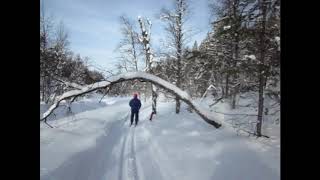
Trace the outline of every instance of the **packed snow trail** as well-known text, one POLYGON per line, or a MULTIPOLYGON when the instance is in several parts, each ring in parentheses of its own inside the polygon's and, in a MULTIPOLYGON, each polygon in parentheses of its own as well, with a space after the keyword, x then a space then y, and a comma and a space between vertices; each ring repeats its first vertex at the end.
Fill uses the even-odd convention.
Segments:
POLYGON ((108 106, 76 114, 73 121, 68 118, 63 118, 50 123, 57 128, 52 129, 43 127, 40 128, 41 162, 41 180, 48 180, 157 180, 174 180, 178 179, 191 180, 196 179, 215 180, 276 180, 280 179, 280 168, 279 149, 275 146, 271 146, 239 136, 227 128, 216 129, 201 120, 199 116, 194 113, 188 113, 184 107, 178 116, 174 111, 174 103, 159 103, 157 115, 151 123, 148 119, 151 111, 151 106, 142 102, 143 106, 140 112, 140 120, 138 126, 130 126, 128 99, 124 98, 108 106))

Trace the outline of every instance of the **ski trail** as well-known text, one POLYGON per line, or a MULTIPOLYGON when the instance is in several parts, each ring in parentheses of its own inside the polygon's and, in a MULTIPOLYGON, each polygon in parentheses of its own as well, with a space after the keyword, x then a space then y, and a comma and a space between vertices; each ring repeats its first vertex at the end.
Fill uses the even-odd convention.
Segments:
POLYGON ((168 164, 169 160, 166 156, 166 153, 162 151, 161 147, 148 129, 147 126, 151 124, 148 123, 149 120, 144 120, 148 122, 146 122, 133 131, 133 148, 135 171, 137 174, 136 178, 140 180, 147 180, 151 179, 156 180, 174 180, 172 170, 169 168, 162 166, 163 162, 167 162, 164 164, 168 164), (146 160, 147 158, 148 162, 143 162, 140 160, 146 160))
POLYGON ((125 163, 124 160, 125 162, 124 158, 125 160, 125 152, 127 139, 129 135, 129 132, 128 135, 124 137, 122 145, 120 160, 121 164, 120 162, 119 178, 119 180, 124 180, 123 176, 124 172, 123 174, 124 167, 123 167, 125 163))
MULTIPOLYGON (((131 127, 130 126, 127 133, 124 132, 125 136, 123 137, 121 153, 120 160, 120 165, 119 176, 119 180, 139 180, 139 178, 137 166, 136 161, 135 140, 135 131, 139 124, 135 128, 133 124, 131 127)), ((140 113, 150 107, 150 105, 143 108, 140 113)), ((126 121, 130 122, 130 112, 126 121)), ((123 128, 128 128, 125 126, 129 126, 129 123, 125 123, 123 128)))
MULTIPOLYGON (((125 153, 126 143, 128 136, 127 134, 126 137, 125 135, 122 142, 121 151, 120 161, 121 163, 120 162, 119 176, 118 174, 119 180, 123 180, 123 172, 122 172, 124 168, 123 168, 125 153)), ((127 116, 125 121, 124 122, 122 127, 119 128, 124 128, 126 124, 126 123, 129 119, 130 114, 128 112, 128 116, 127 116)))
MULTIPOLYGON (((113 152, 113 148, 108 147, 115 147, 120 141, 120 139, 125 132, 122 129, 125 123, 125 120, 129 117, 128 113, 123 112, 124 116, 110 123, 106 124, 103 128, 105 132, 100 137, 95 140, 96 145, 84 151, 77 152, 69 158, 59 166, 53 170, 41 176, 41 180, 49 180, 53 179, 66 180, 77 180, 98 179, 102 179, 105 174, 105 170, 114 167, 114 163, 117 162, 114 155, 112 156, 113 152), (75 172, 73 173, 66 173, 68 172, 75 172)), ((56 129, 56 132, 59 132, 61 136, 66 134, 61 134, 61 130, 56 129)), ((45 171, 46 169, 41 170, 45 171)))
POLYGON ((120 162, 119 180, 139 180, 138 174, 137 172, 136 159, 135 155, 134 138, 135 127, 130 127, 130 128, 127 134, 124 138, 123 140, 121 153, 120 162))
POLYGON ((131 140, 131 156, 130 156, 132 160, 131 162, 131 166, 129 167, 131 167, 134 179, 135 180, 139 180, 139 178, 137 168, 136 160, 135 145, 135 132, 136 128, 134 128, 132 133, 131 140))

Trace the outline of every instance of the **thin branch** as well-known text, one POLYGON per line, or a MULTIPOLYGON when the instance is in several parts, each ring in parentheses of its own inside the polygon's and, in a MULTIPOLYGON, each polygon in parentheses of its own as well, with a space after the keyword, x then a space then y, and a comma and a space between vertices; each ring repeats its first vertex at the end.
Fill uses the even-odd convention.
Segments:
POLYGON ((99 99, 99 103, 101 103, 102 99, 107 95, 111 88, 112 87, 108 87, 106 94, 105 92, 104 94, 100 100, 99 99))
POLYGON ((47 123, 47 119, 45 119, 44 123, 50 127, 50 128, 54 128, 54 127, 47 123))
POLYGON ((53 77, 52 76, 53 79, 62 83, 66 85, 67 86, 77 89, 82 89, 83 87, 83 86, 76 83, 69 82, 53 77))
POLYGON ((212 104, 208 106, 211 107, 215 105, 224 98, 222 97, 218 99, 212 104))
MULTIPOLYGON (((251 132, 247 130, 240 127, 240 125, 247 124, 251 124, 251 125, 255 123, 256 123, 258 122, 244 123, 233 124, 228 122, 224 122, 226 123, 230 125, 231 125, 232 128, 236 129, 238 135, 240 131, 247 133, 249 136, 252 135, 256 136, 258 138, 257 134, 255 132, 251 132)), ((269 136, 261 134, 261 137, 270 138, 269 136)))
POLYGON ((216 113, 227 115, 238 115, 251 116, 256 116, 258 115, 250 114, 232 114, 220 112, 214 111, 216 113))

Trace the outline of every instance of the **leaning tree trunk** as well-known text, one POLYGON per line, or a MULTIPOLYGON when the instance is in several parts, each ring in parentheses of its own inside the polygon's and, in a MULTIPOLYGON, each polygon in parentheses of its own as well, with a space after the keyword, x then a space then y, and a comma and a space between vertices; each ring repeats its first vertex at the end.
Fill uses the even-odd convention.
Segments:
POLYGON ((131 73, 122 74, 112 77, 107 80, 88 85, 83 87, 79 90, 73 90, 66 92, 57 98, 56 100, 42 116, 39 120, 46 122, 47 117, 51 115, 55 109, 59 106, 60 102, 67 99, 79 97, 80 96, 100 89, 104 89, 118 83, 125 81, 135 80, 136 79, 153 83, 158 86, 163 88, 177 96, 194 110, 204 121, 217 128, 218 128, 222 125, 220 123, 216 122, 215 118, 207 111, 202 108, 197 104, 193 102, 189 94, 179 88, 168 82, 154 75, 143 72, 129 72, 131 73))

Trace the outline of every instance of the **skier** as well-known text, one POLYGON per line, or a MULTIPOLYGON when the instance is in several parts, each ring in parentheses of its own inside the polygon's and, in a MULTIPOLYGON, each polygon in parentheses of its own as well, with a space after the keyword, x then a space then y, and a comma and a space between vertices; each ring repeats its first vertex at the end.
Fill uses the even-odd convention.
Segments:
POLYGON ((138 123, 139 117, 139 111, 141 107, 141 101, 137 98, 137 94, 135 92, 134 94, 134 98, 130 100, 129 104, 131 108, 131 122, 130 127, 133 123, 133 119, 135 115, 135 127, 138 123))

